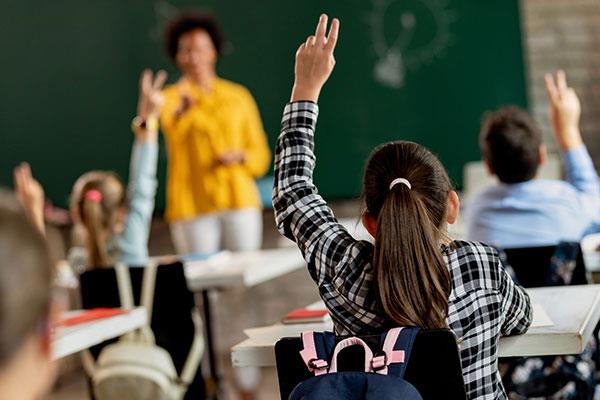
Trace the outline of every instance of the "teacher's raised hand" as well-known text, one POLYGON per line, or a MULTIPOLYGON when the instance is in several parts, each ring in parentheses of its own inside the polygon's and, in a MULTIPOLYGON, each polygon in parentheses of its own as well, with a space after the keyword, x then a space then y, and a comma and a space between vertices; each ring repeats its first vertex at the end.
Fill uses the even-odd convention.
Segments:
POLYGON ((334 50, 337 42, 339 30, 339 20, 334 18, 327 34, 328 18, 324 13, 320 18, 317 26, 315 34, 308 37, 305 42, 301 44, 296 53, 295 74, 295 80, 292 92, 291 101, 310 101, 317 102, 321 89, 331 74, 335 65, 334 50))

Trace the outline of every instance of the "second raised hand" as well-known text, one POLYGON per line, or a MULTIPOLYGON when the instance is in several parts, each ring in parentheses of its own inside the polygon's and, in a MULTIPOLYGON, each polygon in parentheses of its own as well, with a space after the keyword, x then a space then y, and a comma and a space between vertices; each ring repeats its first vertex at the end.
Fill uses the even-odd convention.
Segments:
POLYGON ((321 89, 331 74, 335 65, 334 50, 337 42, 339 30, 339 20, 334 18, 331 24, 328 36, 327 34, 328 16, 324 14, 320 17, 315 34, 308 37, 305 42, 301 44, 296 53, 295 74, 295 80, 292 92, 291 101, 310 101, 317 102, 321 89))

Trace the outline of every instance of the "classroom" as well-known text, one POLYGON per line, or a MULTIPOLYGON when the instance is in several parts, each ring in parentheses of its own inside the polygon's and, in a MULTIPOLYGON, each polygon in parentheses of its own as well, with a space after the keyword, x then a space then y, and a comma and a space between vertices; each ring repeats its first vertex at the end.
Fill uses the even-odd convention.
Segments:
POLYGON ((600 400, 600 113, 600 3, 596 0, 355 0, 338 1, 141 0, 65 1, 57 2, 8 2, 0 15, 1 80, 0 113, 0 400, 87 400, 454 399, 458 400, 531 399, 600 400))

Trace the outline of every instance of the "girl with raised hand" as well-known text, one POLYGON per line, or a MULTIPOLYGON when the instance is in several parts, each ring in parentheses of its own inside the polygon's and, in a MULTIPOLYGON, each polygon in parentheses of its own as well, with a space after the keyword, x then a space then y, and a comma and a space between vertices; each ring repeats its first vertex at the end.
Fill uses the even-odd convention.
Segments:
POLYGON ((320 294, 331 314, 337 334, 376 334, 395 326, 416 326, 426 329, 447 327, 455 333, 459 346, 466 392, 469 399, 506 399, 497 367, 498 340, 501 335, 524 333, 531 323, 532 311, 529 297, 505 272, 496 250, 480 243, 448 240, 446 233, 447 224, 455 222, 459 209, 459 200, 441 163, 429 150, 415 143, 400 141, 383 144, 374 150, 366 165, 363 184, 364 212, 361 220, 375 239, 374 244, 356 240, 340 225, 313 183, 314 156, 314 134, 318 112, 318 97, 335 64, 334 51, 338 37, 339 21, 334 19, 326 36, 327 16, 322 14, 314 35, 309 36, 296 53, 295 80, 290 103, 286 105, 276 150, 273 204, 279 230, 297 243, 307 262, 310 274, 319 287, 320 294))
POLYGON ((158 113, 163 101, 161 91, 167 77, 165 71, 159 71, 154 78, 151 71, 146 70, 141 74, 138 114, 131 123, 135 136, 130 163, 129 182, 127 191, 117 174, 107 171, 91 171, 81 176, 74 185, 71 197, 71 213, 75 223, 75 228, 79 233, 76 238, 83 247, 72 248, 69 255, 69 260, 73 266, 81 268, 109 266, 118 261, 135 266, 142 266, 146 264, 148 256, 148 241, 157 185, 156 172, 158 153, 158 113))

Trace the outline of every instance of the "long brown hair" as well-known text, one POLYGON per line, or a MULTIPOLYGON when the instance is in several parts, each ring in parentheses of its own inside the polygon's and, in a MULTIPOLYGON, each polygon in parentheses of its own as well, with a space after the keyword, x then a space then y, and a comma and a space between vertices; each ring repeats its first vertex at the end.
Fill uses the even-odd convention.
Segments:
POLYGON ((71 200, 72 208, 76 210, 78 218, 85 228, 86 233, 85 239, 89 265, 94 267, 107 266, 113 262, 108 250, 108 243, 115 229, 118 219, 118 214, 126 205, 126 194, 124 186, 116 174, 108 171, 92 171, 81 177, 74 186, 71 200))
POLYGON ((441 248, 442 229, 445 221, 449 194, 452 189, 447 173, 437 158, 424 147, 412 142, 398 141, 385 144, 375 149, 368 160, 364 175, 363 196, 367 213, 376 220, 376 232, 373 265, 381 305, 389 318, 401 326, 417 326, 428 329, 447 326, 448 300, 451 290, 450 274, 443 258, 441 248), (390 185, 397 177, 408 180, 412 188, 399 182, 390 189, 390 185))

